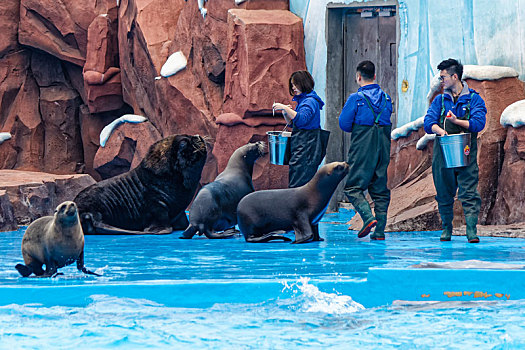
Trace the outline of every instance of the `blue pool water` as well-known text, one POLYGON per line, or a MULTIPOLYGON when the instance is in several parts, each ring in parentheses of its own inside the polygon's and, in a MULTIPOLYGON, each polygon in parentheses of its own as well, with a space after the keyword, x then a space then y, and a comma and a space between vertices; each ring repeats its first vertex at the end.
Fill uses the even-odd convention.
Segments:
POLYGON ((439 243, 439 232, 403 232, 388 234, 385 243, 358 239, 345 225, 353 213, 344 212, 326 215, 319 226, 324 242, 299 245, 285 243, 247 244, 242 237, 224 240, 209 240, 202 238, 179 240, 179 233, 162 236, 86 236, 85 257, 87 267, 104 275, 100 277, 82 275, 73 265, 62 269, 64 275, 53 279, 21 278, 13 266, 22 261, 20 249, 23 230, 0 234, 0 348, 147 348, 278 349, 301 348, 383 348, 461 349, 474 348, 503 349, 525 348, 525 269, 419 269, 411 266, 422 263, 451 263, 469 260, 506 264, 511 267, 525 264, 525 239, 482 238, 479 245, 468 244, 465 237, 453 237, 453 242, 439 243))

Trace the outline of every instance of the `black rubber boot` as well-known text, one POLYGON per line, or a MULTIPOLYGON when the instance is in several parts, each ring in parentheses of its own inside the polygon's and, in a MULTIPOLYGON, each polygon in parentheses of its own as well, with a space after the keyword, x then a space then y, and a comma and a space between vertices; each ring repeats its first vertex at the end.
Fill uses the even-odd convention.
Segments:
POLYGON ((451 241, 452 231, 453 229, 452 222, 448 223, 443 223, 442 226, 443 227, 442 232, 440 239, 440 241, 451 241))
POLYGON ((451 215, 441 215, 442 225, 442 233, 440 239, 440 241, 451 241, 452 232, 453 230, 453 226, 452 222, 453 220, 453 216, 451 215))
POLYGON ((477 227, 478 217, 476 216, 467 216, 466 218, 465 216, 466 222, 466 235, 469 243, 479 243, 479 238, 477 235, 477 227))
POLYGON ((358 234, 358 238, 362 238, 367 236, 377 223, 377 221, 373 215, 370 206, 367 201, 364 201, 353 204, 354 207, 361 217, 363 221, 363 225, 358 234))
POLYGON ((385 214, 376 214, 377 225, 375 227, 374 233, 371 234, 370 239, 373 240, 385 240, 385 237, 384 230, 386 226, 387 220, 387 215, 385 214))

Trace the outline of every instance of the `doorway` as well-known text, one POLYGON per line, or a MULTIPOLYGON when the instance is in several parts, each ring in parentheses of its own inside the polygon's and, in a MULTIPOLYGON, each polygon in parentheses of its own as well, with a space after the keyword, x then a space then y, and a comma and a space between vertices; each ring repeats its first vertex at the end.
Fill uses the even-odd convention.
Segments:
MULTIPOLYGON (((372 1, 347 5, 339 4, 329 4, 327 16, 327 51, 326 92, 327 107, 325 127, 332 132, 329 145, 327 151, 326 162, 347 160, 347 154, 351 139, 351 134, 342 132, 339 128, 338 117, 349 95, 357 91, 359 87, 355 80, 355 70, 358 63, 364 60, 369 60, 375 63, 377 82, 392 99, 393 105, 392 123, 394 129, 397 121, 396 107, 397 103, 397 54, 398 20, 397 12, 398 6, 395 0, 372 1)), ((339 201, 347 201, 342 191, 344 184, 344 179, 336 191, 329 206, 329 211, 336 211, 339 201)))

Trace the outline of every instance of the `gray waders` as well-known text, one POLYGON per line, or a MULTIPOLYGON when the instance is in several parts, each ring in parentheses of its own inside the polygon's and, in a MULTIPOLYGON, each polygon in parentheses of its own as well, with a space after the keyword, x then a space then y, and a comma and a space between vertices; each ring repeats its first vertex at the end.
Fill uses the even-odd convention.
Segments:
MULTIPOLYGON (((376 225, 376 230, 370 238, 384 241, 384 231, 386 224, 387 211, 390 201, 390 191, 387 186, 387 169, 390 161, 391 125, 378 125, 381 112, 375 118, 374 125, 370 126, 354 124, 352 130, 351 143, 348 154, 348 162, 350 169, 344 191, 345 194, 363 220, 363 226, 358 233, 358 237, 362 238, 369 234, 372 228, 376 225), (374 203, 375 218, 372 213, 371 208, 363 193, 367 189, 374 203)), ((362 94, 374 115, 375 114, 367 98, 362 94)), ((386 99, 384 110, 386 106, 386 99)))
MULTIPOLYGON (((477 231, 476 227, 481 206, 481 199, 477 190, 479 174, 479 169, 477 161, 477 133, 471 133, 470 162, 469 166, 454 168, 445 168, 445 163, 441 148, 437 142, 434 142, 433 151, 432 169, 434 185, 437 193, 436 198, 442 222, 443 231, 440 240, 445 241, 451 241, 452 229, 454 197, 458 192, 458 198, 462 204, 466 222, 466 228, 467 238, 470 243, 478 243, 477 231)), ((466 130, 452 123, 446 123, 446 130, 448 134, 456 134, 466 130)), ((440 122, 440 127, 443 127, 443 123, 445 116, 444 98, 442 94, 442 106, 440 122)), ((470 101, 466 108, 465 120, 470 119, 470 101)))

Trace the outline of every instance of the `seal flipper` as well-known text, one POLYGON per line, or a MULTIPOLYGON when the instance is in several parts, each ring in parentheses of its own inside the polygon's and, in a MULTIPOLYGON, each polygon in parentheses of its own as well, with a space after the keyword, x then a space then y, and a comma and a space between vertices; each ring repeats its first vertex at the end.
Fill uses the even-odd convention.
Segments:
POLYGON ((94 227, 94 232, 90 233, 92 234, 107 235, 141 235, 148 234, 142 231, 137 231, 127 230, 119 228, 109 225, 101 223, 96 223, 94 227))
POLYGON ((269 242, 275 240, 282 240, 285 242, 289 242, 293 241, 290 238, 275 234, 274 235, 273 231, 262 236, 256 237, 252 236, 250 237, 246 237, 246 242, 253 243, 264 243, 269 242))
POLYGON ((217 233, 213 231, 209 232, 205 232, 206 237, 210 239, 220 239, 229 238, 236 235, 236 234, 240 232, 234 228, 230 228, 230 229, 225 230, 222 232, 217 233))
POLYGON ((85 265, 84 267, 82 267, 81 271, 86 274, 98 276, 102 276, 101 275, 86 269, 85 265))
POLYGON ((319 225, 317 224, 313 225, 312 226, 312 230, 314 233, 314 235, 312 241, 324 241, 324 239, 320 237, 319 232, 319 225))
POLYGON ((305 243, 314 239, 315 233, 306 215, 301 215, 298 219, 297 224, 293 226, 295 235, 295 241, 291 243, 293 244, 305 243))
POLYGON ((182 239, 190 239, 197 233, 198 229, 190 224, 182 234, 183 235, 178 238, 182 239))
POLYGON ((15 267, 22 277, 26 277, 30 276, 33 272, 33 271, 31 268, 31 267, 21 264, 17 264, 15 267))
POLYGON ((88 270, 86 268, 84 265, 84 252, 82 251, 78 259, 77 260, 77 269, 83 273, 92 275, 101 276, 101 275, 88 270))

